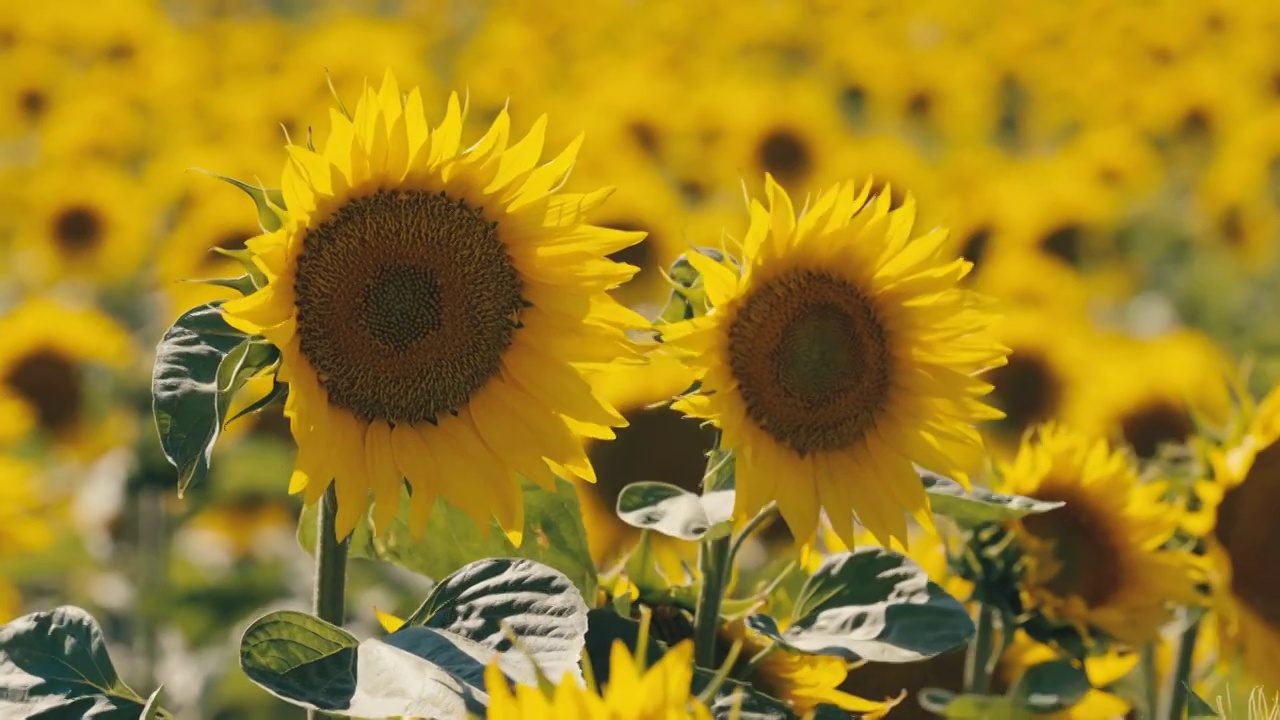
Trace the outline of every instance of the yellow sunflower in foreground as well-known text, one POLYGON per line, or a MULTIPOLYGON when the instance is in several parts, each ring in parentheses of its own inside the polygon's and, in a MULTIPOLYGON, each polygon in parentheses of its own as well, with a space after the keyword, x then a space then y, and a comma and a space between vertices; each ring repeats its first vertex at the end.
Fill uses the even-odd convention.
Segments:
POLYGON ((73 307, 43 298, 30 299, 0 317, 0 394, 0 443, 15 441, 34 433, 61 446, 92 455, 119 434, 119 427, 111 423, 99 423, 92 417, 94 384, 87 374, 94 365, 120 372, 133 360, 133 349, 127 331, 108 316, 92 308, 73 307))
MULTIPOLYGON (((770 652, 748 677, 740 678, 762 692, 785 702, 801 717, 825 703, 853 713, 863 720, 879 720, 902 700, 902 696, 888 697, 882 701, 869 700, 838 689, 850 674, 849 663, 835 656, 810 655, 778 649, 770 652)), ((765 638, 749 630, 739 621, 722 626, 720 630, 720 644, 727 647, 740 640, 743 644, 739 657, 741 665, 770 645, 765 638)))
POLYGON ((798 217, 786 192, 769 177, 766 181, 769 208, 752 200, 750 226, 739 247, 740 273, 695 252, 688 255, 703 277, 712 308, 706 316, 664 328, 664 341, 681 353, 702 383, 699 391, 674 404, 689 415, 710 420, 722 429, 722 446, 736 452, 737 515, 748 518, 774 499, 798 543, 812 539, 824 508, 840 538, 852 543, 854 514, 877 538, 906 540, 906 513, 929 525, 929 504, 913 462, 964 481, 983 461, 983 443, 973 423, 1002 415, 979 401, 991 388, 976 373, 1003 364, 1007 351, 988 332, 992 317, 983 298, 957 286, 972 263, 942 255, 946 234, 942 228, 912 239, 915 203, 908 195, 902 207, 891 211, 889 191, 868 199, 870 184, 859 190, 851 183, 838 185, 814 199, 798 217))
POLYGON ((578 686, 573 680, 567 678, 556 685, 553 696, 548 698, 537 686, 517 685, 514 689, 495 663, 486 670, 486 685, 490 698, 487 716, 490 720, 711 720, 710 710, 690 694, 693 665, 693 642, 687 641, 673 647, 657 662, 647 669, 640 665, 621 641, 616 641, 611 650, 609 682, 602 693, 578 686))
POLYGON ((1215 481, 1201 483, 1196 490, 1206 509, 1196 517, 1201 521, 1194 529, 1207 534, 1215 608, 1219 618, 1219 639, 1226 650, 1242 655, 1245 673, 1271 693, 1280 690, 1280 576, 1275 572, 1274 561, 1280 554, 1280 524, 1276 520, 1276 511, 1280 504, 1280 388, 1276 388, 1258 406, 1246 434, 1232 449, 1212 453, 1215 481))
POLYGON ((641 235, 585 225, 584 214, 605 200, 608 190, 579 195, 557 192, 573 163, 579 142, 541 166, 545 116, 524 138, 509 146, 510 119, 502 110, 482 139, 467 149, 459 143, 465 114, 454 94, 441 124, 429 129, 419 90, 404 96, 389 72, 378 91, 367 88, 349 117, 334 109, 330 136, 318 153, 292 144, 281 184, 287 208, 277 209, 284 227, 246 243, 270 284, 224 307, 229 324, 271 340, 282 352, 280 378, 290 384, 285 411, 299 449, 290 489, 313 503, 333 479, 337 487, 339 538, 352 531, 373 493, 375 528, 384 530, 396 514, 403 478, 412 486, 410 528, 420 530, 438 496, 471 515, 485 532, 492 516, 516 543, 524 523, 520 475, 552 488, 557 474, 595 481, 578 435, 606 438, 626 420, 598 398, 581 375, 584 369, 636 356, 623 331, 644 321, 607 295, 636 271, 604 257, 640 240, 641 235))
POLYGON ((1029 560, 1024 571, 1022 594, 1026 607, 1038 609, 1051 619, 1076 625, 1085 634, 1093 627, 1120 641, 1135 645, 1150 641, 1171 617, 1171 605, 1197 603, 1195 584, 1200 568, 1189 547, 1171 548, 1167 545, 1182 521, 1179 510, 1161 501, 1167 487, 1161 481, 1141 484, 1130 456, 1100 441, 1055 425, 1047 425, 1028 435, 1013 462, 1001 464, 1000 492, 1065 503, 1061 508, 1008 523, 1029 560))

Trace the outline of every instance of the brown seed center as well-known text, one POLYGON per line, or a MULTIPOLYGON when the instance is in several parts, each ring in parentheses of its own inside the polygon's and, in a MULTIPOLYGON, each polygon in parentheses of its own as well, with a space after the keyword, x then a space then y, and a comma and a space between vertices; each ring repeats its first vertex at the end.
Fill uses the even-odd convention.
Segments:
POLYGON ((486 221, 479 211, 440 193, 384 190, 350 201, 306 234, 295 285, 301 351, 315 369, 332 402, 367 420, 418 423, 464 406, 472 394, 496 374, 516 328, 522 302, 520 280, 493 223, 486 221))
POLYGON ((1089 606, 1096 607, 1111 599, 1121 586, 1123 570, 1106 516, 1091 504, 1088 498, 1061 492, 1036 493, 1036 499, 1049 502, 1066 502, 1064 506, 1044 513, 1028 516, 1020 521, 1027 532, 1038 538, 1052 543, 1052 554, 1058 565, 1058 571, 1044 581, 1045 588, 1060 596, 1080 596, 1089 606))
POLYGON ((50 350, 39 350, 23 358, 12 367, 4 380, 7 385, 34 409, 40 429, 56 435, 72 428, 79 419, 83 396, 83 387, 77 367, 67 358, 50 350))
POLYGON ((1225 495, 1217 511, 1216 536, 1232 561, 1231 591, 1273 628, 1280 629, 1280 575, 1275 572, 1273 560, 1280 555, 1280 523, 1276 522, 1276 509, 1280 507, 1280 443, 1272 443, 1257 455, 1244 481, 1225 495))
POLYGON ((93 208, 82 206, 73 206, 62 211, 54 219, 54 237, 57 244, 67 252, 78 253, 90 251, 100 243, 104 230, 104 223, 98 212, 93 208))
POLYGON ((852 283, 823 271, 797 270, 770 279, 747 295, 730 326, 730 365, 751 420, 780 443, 803 455, 814 452, 843 449, 858 441, 875 423, 884 406, 891 387, 891 354, 885 331, 874 306, 852 283))

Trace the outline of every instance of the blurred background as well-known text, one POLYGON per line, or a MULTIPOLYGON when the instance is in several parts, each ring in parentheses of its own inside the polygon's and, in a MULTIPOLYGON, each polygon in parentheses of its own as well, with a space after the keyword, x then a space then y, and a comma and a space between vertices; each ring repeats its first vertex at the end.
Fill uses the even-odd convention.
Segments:
MULTIPOLYGON (((71 602, 102 619, 125 677, 139 688, 166 683, 166 704, 184 718, 285 718, 298 714, 250 686, 235 667, 237 631, 266 607, 306 607, 310 565, 293 537, 298 505, 284 494, 293 448, 278 405, 231 425, 216 450, 212 478, 179 498, 150 423, 151 352, 167 325, 186 309, 234 292, 185 280, 241 274, 233 261, 212 251, 233 250, 258 231, 251 201, 209 173, 277 184, 287 141, 326 136, 333 89, 349 101, 390 67, 440 115, 450 90, 469 94, 471 138, 509 101, 518 131, 549 113, 551 149, 587 133, 571 186, 618 188, 595 221, 650 236, 618 257, 643 269, 619 298, 652 312, 668 293, 660 270, 691 245, 711 245, 746 228, 744 192, 759 193, 765 171, 802 196, 842 179, 870 177, 897 202, 915 195, 922 228, 948 225, 954 250, 977 263, 971 284, 1002 301, 1011 362, 990 376, 1007 419, 987 429, 994 453, 1006 453, 1027 425, 1054 417, 1128 442, 1140 456, 1228 417, 1227 379, 1242 379, 1257 394, 1280 378, 1277 242, 1280 221, 1280 4, 1249 0, 1025 2, 726 0, 570 3, 512 0, 304 2, 300 0, 50 0, 0 5, 0 560, 0 619, 71 602)), ((692 425, 651 418, 596 453, 602 486, 583 501, 602 562, 623 542, 609 510, 620 485, 640 478, 697 483, 703 438, 692 425), (652 464, 654 443, 672 450, 659 468, 652 464)), ((423 580, 387 567, 357 563, 351 607, 357 634, 374 629, 373 607, 404 612, 422 596, 423 580)), ((614 399, 635 409, 683 386, 667 376, 614 399)))

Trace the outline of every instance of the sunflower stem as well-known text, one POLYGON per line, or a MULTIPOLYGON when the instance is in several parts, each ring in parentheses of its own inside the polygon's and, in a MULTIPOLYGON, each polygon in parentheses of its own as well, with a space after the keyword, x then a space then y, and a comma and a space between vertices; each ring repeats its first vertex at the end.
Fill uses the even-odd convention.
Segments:
POLYGON ((695 665, 708 669, 716 667, 716 644, 728 562, 731 546, 731 537, 725 536, 710 540, 704 540, 701 546, 699 563, 702 575, 702 585, 695 607, 695 665))
POLYGON ((777 650, 780 646, 776 640, 770 640, 769 644, 764 647, 753 656, 749 660, 739 676, 743 678, 750 678, 755 671, 764 663, 767 658, 777 650))
MULTIPOLYGON (((338 542, 336 532, 337 500, 335 486, 331 483, 321 499, 318 516, 315 558, 315 575, 313 601, 313 610, 317 618, 341 627, 345 619, 345 602, 346 568, 349 545, 349 537, 338 542)), ((307 710, 307 720, 316 720, 326 716, 316 710, 307 710)))
POLYGON ((1189 679, 1200 623, 1198 618, 1188 624, 1179 637, 1174 665, 1169 685, 1165 690, 1165 711, 1159 716, 1173 720, 1181 720, 1184 712, 1188 696, 1189 679))
POLYGON ((1158 710, 1159 700, 1159 681, 1156 663, 1156 648, 1155 643, 1148 643, 1142 647, 1140 658, 1140 675, 1142 683, 1143 699, 1145 706, 1143 716, 1155 718, 1158 710))
POLYGON ((992 664, 992 654, 995 647, 994 637, 995 627, 994 620, 997 610, 979 602, 977 606, 977 619, 975 636, 969 644, 964 677, 964 693, 987 694, 990 684, 992 664))

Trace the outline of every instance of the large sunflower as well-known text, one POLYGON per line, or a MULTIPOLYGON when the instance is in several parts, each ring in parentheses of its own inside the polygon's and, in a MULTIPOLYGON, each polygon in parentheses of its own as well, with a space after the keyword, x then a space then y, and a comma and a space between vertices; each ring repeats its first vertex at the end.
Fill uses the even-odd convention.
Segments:
POLYGON ((713 308, 703 317, 665 329, 665 341, 682 353, 702 383, 699 392, 681 399, 675 407, 693 416, 709 419, 722 429, 722 446, 734 450, 737 461, 737 515, 748 518, 774 499, 798 543, 812 539, 824 508, 841 538, 852 543, 854 514, 877 538, 906 538, 906 512, 929 524, 929 504, 912 462, 962 479, 983 461, 983 444, 972 423, 1001 416, 979 401, 991 388, 975 374, 1003 363, 1006 351, 987 331, 992 318, 982 299, 957 286, 972 264, 943 256, 944 229, 911 239, 915 200, 891 212, 888 191, 868 200, 869 184, 859 192, 851 182, 839 185, 817 197, 798 218, 784 189, 767 177, 768 208, 753 200, 750 228, 741 241, 741 273, 693 252, 689 259, 702 274, 713 308))
POLYGON ((293 145, 281 184, 287 208, 279 210, 283 228, 247 241, 270 284, 224 306, 229 323, 244 331, 264 335, 282 351, 280 377, 290 385, 285 411, 299 450, 290 488, 314 502, 333 478, 338 496, 337 534, 347 535, 374 496, 374 526, 385 529, 397 510, 402 478, 412 485, 411 527, 421 528, 436 498, 442 496, 487 529, 492 515, 517 543, 523 520, 519 475, 553 488, 557 472, 594 482, 594 473, 577 436, 613 437, 609 427, 626 425, 624 418, 597 397, 581 375, 582 368, 634 356, 623 329, 645 322, 606 294, 636 272, 603 256, 639 241, 641 235, 584 225, 583 214, 605 200, 609 192, 558 194, 576 153, 578 141, 547 164, 539 165, 546 119, 538 119, 528 136, 508 147, 510 119, 504 109, 478 144, 464 149, 460 144, 464 110, 452 95, 442 124, 429 130, 418 90, 403 96, 390 72, 377 92, 367 89, 349 117, 334 110, 330 135, 320 152, 293 145))
MULTIPOLYGON (((656 481, 677 485, 691 492, 699 492, 709 452, 714 445, 714 430, 682 416, 665 403, 692 384, 692 376, 682 364, 670 358, 656 357, 648 364, 622 367, 591 377, 591 383, 601 397, 619 410, 630 424, 617 431, 614 441, 589 441, 587 452, 599 481, 576 486, 592 557, 598 567, 607 568, 623 556, 637 543, 641 531, 624 523, 616 514, 617 497, 626 486, 640 481, 656 481)), ((651 546, 669 579, 682 579, 681 561, 696 565, 697 545, 653 533, 651 546)))
POLYGON ((0 398, 0 442, 10 442, 34 433, 60 446, 89 455, 101 450, 110 439, 119 437, 120 427, 92 416, 94 385, 87 374, 93 366, 99 366, 118 371, 126 368, 134 356, 128 332, 109 317, 91 308, 72 307, 42 298, 28 300, 0 317, 0 398))
POLYGON ((1212 453, 1215 481, 1200 484, 1196 493, 1206 508, 1196 518, 1203 521, 1196 529, 1207 535, 1215 607, 1219 620, 1219 636, 1223 646, 1242 655, 1246 673, 1272 693, 1280 689, 1280 577, 1275 572, 1274 561, 1280 554, 1280 525, 1276 521, 1276 508, 1280 506, 1280 388, 1276 388, 1259 404, 1242 439, 1230 449, 1212 453))
POLYGON ((1000 491, 1065 504, 1059 508, 1008 523, 1028 559, 1022 579, 1023 602, 1053 620, 1075 624, 1085 633, 1095 629, 1124 642, 1137 645, 1154 639, 1159 628, 1171 618, 1171 605, 1197 602, 1195 587, 1198 563, 1188 547, 1175 548, 1167 545, 1183 520, 1177 509, 1161 501, 1167 488, 1163 482, 1139 484, 1137 470, 1128 454, 1111 449, 1107 443, 1054 425, 1047 425, 1028 435, 1013 462, 1001 464, 1000 491))

